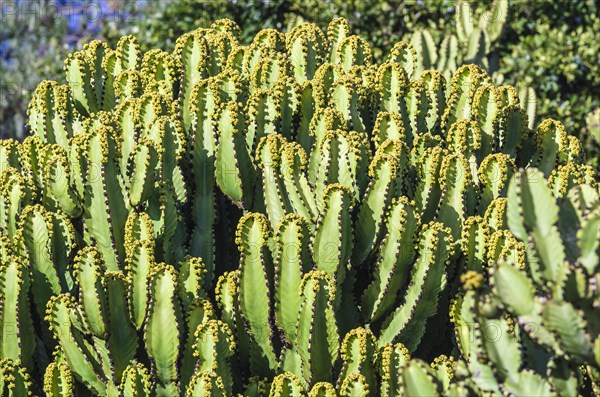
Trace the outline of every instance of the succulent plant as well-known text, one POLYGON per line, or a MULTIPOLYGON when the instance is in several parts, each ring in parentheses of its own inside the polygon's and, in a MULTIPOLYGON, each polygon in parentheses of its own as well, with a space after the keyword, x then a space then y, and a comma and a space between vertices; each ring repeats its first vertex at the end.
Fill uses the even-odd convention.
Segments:
POLYGON ((455 18, 455 32, 444 35, 440 43, 436 43, 432 35, 428 29, 419 29, 414 31, 410 37, 410 43, 401 45, 398 49, 404 47, 403 51, 410 66, 406 68, 410 78, 425 70, 435 69, 448 76, 463 64, 476 64, 492 72, 498 67, 494 64, 498 62, 493 53, 496 43, 504 32, 509 12, 509 0, 495 0, 487 9, 479 10, 467 1, 456 1, 454 20, 455 18))
POLYGON ((598 299, 598 185, 577 141, 555 120, 545 120, 533 131, 514 87, 495 87, 484 71, 474 64, 459 68, 448 83, 438 71, 409 72, 415 61, 407 43, 399 43, 382 65, 373 63, 368 42, 350 34, 346 21, 334 18, 326 34, 306 23, 285 34, 263 29, 247 47, 238 44, 236 24, 226 19, 180 37, 173 54, 155 50, 142 54, 134 37, 124 37, 114 50, 97 41, 69 57, 64 68, 70 85, 42 82, 30 106, 30 124, 36 134, 20 144, 8 140, 0 145, 0 232, 0 316, 6 335, 0 351, 10 385, 49 395, 149 396, 206 395, 338 396, 511 393, 563 393, 581 387, 598 392, 598 325, 592 318, 598 299), (503 345, 485 340, 490 327, 500 327, 503 345), (539 336, 525 328, 532 320, 539 324, 539 336), (575 327, 566 330, 557 319, 570 318, 575 327), (34 329, 35 339, 23 336, 34 329))

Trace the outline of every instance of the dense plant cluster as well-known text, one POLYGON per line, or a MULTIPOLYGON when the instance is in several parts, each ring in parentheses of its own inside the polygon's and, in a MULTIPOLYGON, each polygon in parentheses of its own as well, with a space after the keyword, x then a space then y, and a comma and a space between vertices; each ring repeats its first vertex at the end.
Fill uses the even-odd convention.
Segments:
POLYGON ((112 29, 122 28, 126 19, 132 19, 131 12, 141 10, 133 0, 1 0, 0 8, 0 138, 13 138, 22 139, 29 134, 26 125, 26 110, 34 90, 40 81, 47 79, 57 79, 61 76, 63 60, 70 51, 81 48, 84 43, 94 38, 102 36, 102 26, 110 21, 112 29))
MULTIPOLYGON (((475 26, 483 19, 495 26, 501 36, 482 33, 478 45, 483 52, 459 54, 457 66, 478 60, 465 55, 484 55, 487 72, 493 74, 495 83, 518 85, 521 90, 526 86, 536 92, 535 102, 540 119, 549 117, 562 120, 567 130, 581 139, 591 164, 599 176, 600 130, 585 123, 586 115, 600 106, 596 92, 600 91, 598 48, 600 25, 597 6, 593 0, 528 1, 500 1, 501 13, 494 13, 492 0, 463 2, 468 7, 462 7, 454 0, 428 1, 308 1, 274 0, 270 1, 236 0, 200 1, 196 0, 158 1, 121 0, 117 2, 82 0, 78 2, 62 0, 29 0, 27 8, 52 10, 56 2, 58 8, 91 2, 94 10, 100 9, 102 19, 88 18, 82 15, 56 15, 21 12, 15 25, 10 14, 4 15, 0 38, 0 55, 5 47, 10 51, 10 63, 0 57, 0 72, 3 76, 2 93, 0 100, 0 125, 5 136, 23 138, 27 132, 23 124, 26 106, 37 83, 43 79, 57 79, 59 67, 65 53, 62 43, 77 41, 77 45, 91 37, 105 37, 116 44, 120 36, 133 33, 138 36, 144 50, 155 48, 172 51, 177 36, 199 27, 209 26, 212 21, 225 17, 234 20, 242 29, 240 42, 247 45, 263 27, 288 31, 304 21, 314 23, 324 30, 331 18, 339 16, 347 18, 352 34, 367 34, 375 59, 381 60, 397 41, 422 40, 424 30, 435 48, 452 43, 451 35, 460 36, 457 21, 460 11, 467 11, 475 26), (104 26, 102 33, 88 29, 89 19, 104 26)), ((467 44, 455 42, 458 50, 469 49, 467 44)), ((18 3, 22 0, 9 0, 2 4, 18 3)))
POLYGON ((600 107, 600 99, 596 93, 600 90, 600 68, 599 47, 596 43, 600 42, 600 20, 597 2, 585 0, 551 2, 517 2, 502 40, 500 50, 501 62, 498 70, 508 85, 518 83, 534 87, 537 94, 537 113, 544 117, 552 117, 562 120, 569 131, 576 131, 596 169, 597 175, 600 175, 600 129, 585 123, 586 114, 600 107))
POLYGON ((346 19, 333 19, 325 33, 313 24, 301 24, 285 34, 269 29, 259 31, 249 45, 241 45, 239 26, 227 19, 180 36, 172 53, 154 49, 143 53, 135 37, 123 37, 114 50, 96 40, 65 60, 65 84, 48 81, 39 84, 28 111, 32 135, 22 142, 0 140, 0 331, 0 389, 7 395, 85 396, 256 396, 553 395, 600 394, 600 324, 596 315, 600 296, 600 191, 578 139, 567 134, 562 124, 550 118, 531 128, 528 110, 521 108, 516 89, 498 85, 477 65, 459 66, 448 81, 440 71, 419 69, 422 62, 411 44, 399 41, 381 62, 374 62, 368 41, 351 33, 346 19))
POLYGON ((482 63, 497 84, 512 84, 523 90, 525 86, 534 90, 538 119, 553 118, 561 120, 569 132, 580 139, 598 176, 600 152, 600 130, 585 123, 586 115, 600 105, 597 93, 600 89, 600 62, 598 58, 600 38, 600 11, 593 0, 527 1, 458 1, 452 0, 428 1, 304 1, 277 0, 266 2, 250 0, 202 2, 200 7, 197 0, 180 0, 150 4, 145 10, 146 18, 140 18, 135 26, 126 30, 139 35, 142 46, 171 50, 174 45, 174 38, 197 27, 210 25, 211 21, 225 17, 234 20, 243 30, 241 42, 247 45, 259 30, 266 28, 289 30, 303 21, 314 23, 324 30, 332 17, 347 18, 352 34, 365 34, 372 46, 374 58, 382 61, 397 41, 427 42, 430 50, 453 44, 457 54, 454 65, 441 58, 433 66, 453 71, 464 63, 482 63), (482 22, 494 28, 474 32, 469 55, 469 43, 461 28, 465 21, 471 23, 470 33, 476 30, 482 22), (500 6, 499 12, 493 10, 500 6))

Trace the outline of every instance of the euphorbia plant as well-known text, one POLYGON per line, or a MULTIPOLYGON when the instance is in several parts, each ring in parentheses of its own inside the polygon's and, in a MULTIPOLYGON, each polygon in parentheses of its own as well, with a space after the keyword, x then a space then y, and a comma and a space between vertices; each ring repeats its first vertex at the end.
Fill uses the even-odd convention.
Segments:
POLYGON ((134 37, 124 37, 115 50, 97 41, 66 59, 67 84, 41 83, 30 106, 30 123, 35 135, 21 144, 4 140, 0 146, 0 262, 3 328, 17 324, 0 349, 5 391, 27 390, 61 396, 74 395, 126 396, 221 395, 326 396, 514 393, 568 393, 580 386, 597 392, 600 349, 597 324, 576 312, 575 306, 591 314, 597 308, 598 246, 598 187, 575 138, 570 137, 558 121, 546 120, 533 131, 513 87, 495 87, 483 70, 473 64, 459 68, 448 81, 437 71, 410 72, 416 59, 410 44, 398 42, 383 64, 373 63, 367 40, 349 33, 345 20, 334 19, 326 33, 306 23, 287 34, 262 30, 248 46, 238 45, 236 24, 225 19, 180 37, 173 54, 155 50, 142 54, 134 37), (472 343, 469 332, 479 335, 493 320, 505 333, 508 359, 493 345, 472 343), (524 328, 531 317, 539 321, 546 335, 538 341, 524 328), (575 321, 573 334, 555 322, 562 313, 575 321), (514 284, 523 308, 503 287, 514 284), (550 251, 566 240, 562 256, 550 251), (36 338, 24 337, 33 326, 36 338))

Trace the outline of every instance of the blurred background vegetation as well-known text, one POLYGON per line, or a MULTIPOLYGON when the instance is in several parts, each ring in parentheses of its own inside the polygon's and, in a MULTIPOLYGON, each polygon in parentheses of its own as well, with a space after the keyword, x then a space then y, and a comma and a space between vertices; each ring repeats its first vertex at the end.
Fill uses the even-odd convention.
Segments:
MULTIPOLYGON (((455 32, 456 1, 442 0, 332 0, 328 1, 310 0, 0 0, 2 11, 0 35, 0 137, 23 137, 27 132, 25 125, 27 104, 35 87, 41 80, 58 78, 66 54, 92 38, 105 39, 114 45, 120 36, 130 33, 138 36, 144 47, 172 50, 178 36, 197 27, 207 26, 217 18, 230 18, 240 26, 247 43, 260 29, 271 28, 287 30, 301 22, 312 22, 324 29, 332 17, 341 16, 347 18, 353 31, 367 37, 374 48, 375 57, 381 59, 384 53, 399 40, 410 41, 413 32, 426 29, 438 46, 447 34, 455 32)), ((590 163, 599 171, 600 147, 600 43, 600 11, 594 0, 510 0, 505 27, 501 37, 490 44, 488 50, 489 68, 496 82, 532 87, 537 95, 537 120, 550 117, 562 121, 570 133, 579 137, 585 145, 590 163)), ((484 12, 492 0, 469 1, 474 14, 484 12)))

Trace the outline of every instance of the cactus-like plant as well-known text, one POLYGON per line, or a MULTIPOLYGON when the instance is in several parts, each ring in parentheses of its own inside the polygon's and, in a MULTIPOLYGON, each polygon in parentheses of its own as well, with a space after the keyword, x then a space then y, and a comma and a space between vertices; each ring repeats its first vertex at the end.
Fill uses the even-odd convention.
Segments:
POLYGON ((410 35, 410 43, 398 45, 394 49, 397 54, 403 53, 407 64, 406 70, 410 77, 416 76, 424 70, 435 69, 441 72, 447 77, 453 73, 461 64, 477 64, 493 72, 497 67, 493 52, 496 43, 504 32, 509 12, 509 0, 495 0, 488 8, 478 13, 468 1, 461 0, 455 3, 455 31, 444 36, 441 42, 436 44, 430 32, 426 29, 417 30, 410 35))
POLYGON ((53 395, 141 396, 208 395, 339 396, 510 393, 564 394, 580 386, 598 392, 598 325, 592 314, 598 309, 598 184, 583 157, 580 144, 555 120, 544 121, 534 130, 515 88, 494 85, 482 68, 471 64, 457 69, 448 82, 440 72, 418 69, 426 61, 400 42, 382 65, 374 64, 367 41, 351 34, 344 19, 333 19, 326 34, 306 23, 286 34, 264 29, 247 47, 238 44, 236 24, 225 19, 180 37, 173 54, 155 50, 142 54, 134 37, 124 37, 115 49, 94 41, 66 60, 65 72, 70 85, 42 82, 30 106, 30 123, 35 135, 21 144, 9 140, 0 144, 0 315, 3 339, 0 352, 3 387, 53 395), (493 344, 487 339, 490 326, 502 331, 502 344, 493 344), (539 324, 539 335, 526 328, 531 321, 539 324), (565 317, 575 326, 566 329, 558 319, 565 317))

